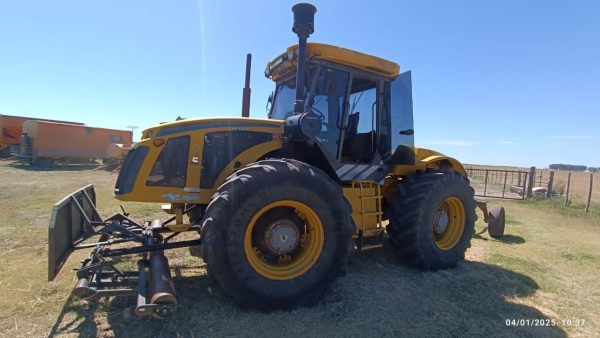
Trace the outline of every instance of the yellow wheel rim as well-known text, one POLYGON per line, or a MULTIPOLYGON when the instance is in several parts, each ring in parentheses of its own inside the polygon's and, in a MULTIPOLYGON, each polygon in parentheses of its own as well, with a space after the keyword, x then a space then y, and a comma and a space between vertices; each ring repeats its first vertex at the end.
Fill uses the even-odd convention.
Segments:
POLYGON ((324 241, 324 230, 320 219, 313 209, 301 202, 289 200, 282 200, 270 204, 264 207, 253 216, 244 234, 244 252, 249 263, 256 272, 266 278, 274 280, 291 280, 304 274, 315 264, 322 252, 324 241), (279 227, 273 222, 265 225, 265 220, 269 212, 275 210, 291 215, 286 220, 284 216, 278 220, 284 225, 279 227), (286 252, 269 251, 257 241, 257 238, 265 240, 270 243, 276 240, 279 246, 288 245, 285 247, 276 247, 286 252), (282 238, 287 240, 286 236, 292 237, 291 242, 296 244, 282 244, 282 238), (293 219, 296 226, 294 231, 288 224, 292 224, 293 219), (265 232, 265 228, 270 229, 265 232))
POLYGON ((460 241, 464 232, 466 217, 464 206, 462 202, 457 197, 448 197, 440 204, 434 216, 432 225, 434 241, 438 248, 447 251, 453 249, 460 241))

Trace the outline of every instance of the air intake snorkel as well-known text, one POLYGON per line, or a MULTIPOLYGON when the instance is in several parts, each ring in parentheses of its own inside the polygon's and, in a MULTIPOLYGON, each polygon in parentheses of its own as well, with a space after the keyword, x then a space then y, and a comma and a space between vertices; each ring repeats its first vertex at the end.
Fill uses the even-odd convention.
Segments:
POLYGON ((321 118, 307 109, 304 100, 304 83, 306 75, 306 47, 308 36, 314 32, 314 15, 317 9, 313 5, 305 3, 300 3, 293 6, 292 10, 294 14, 294 23, 292 29, 297 35, 299 39, 298 48, 295 101, 293 107, 293 115, 287 118, 285 124, 285 134, 291 136, 303 138, 312 138, 316 136, 321 132, 322 124, 321 118))

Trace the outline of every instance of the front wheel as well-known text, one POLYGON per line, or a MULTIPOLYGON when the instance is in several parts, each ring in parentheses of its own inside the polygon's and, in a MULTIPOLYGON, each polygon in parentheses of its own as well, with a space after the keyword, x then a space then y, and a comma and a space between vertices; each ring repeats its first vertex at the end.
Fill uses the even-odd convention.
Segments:
POLYGON ((457 172, 449 170, 429 170, 407 177, 399 182, 397 193, 387 200, 385 211, 389 220, 387 231, 391 242, 396 252, 404 262, 412 266, 428 270, 442 269, 454 266, 464 258, 464 254, 470 243, 476 219, 475 202, 472 189, 464 176, 457 172))
POLYGON ((233 174, 218 190, 206 210, 202 227, 202 255, 207 264, 209 274, 217 281, 224 293, 230 296, 242 305, 267 310, 282 308, 290 309, 300 305, 312 305, 331 287, 334 280, 345 272, 349 256, 352 250, 352 235, 354 228, 351 217, 351 207, 343 196, 340 186, 335 183, 319 169, 298 161, 284 159, 260 161, 233 174))

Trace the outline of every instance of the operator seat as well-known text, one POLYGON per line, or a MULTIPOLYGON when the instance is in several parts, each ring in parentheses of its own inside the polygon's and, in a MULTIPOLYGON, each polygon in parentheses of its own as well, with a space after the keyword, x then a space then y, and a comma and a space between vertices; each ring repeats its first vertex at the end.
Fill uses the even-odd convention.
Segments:
POLYGON ((356 112, 349 115, 346 130, 344 135, 344 139, 342 151, 342 157, 349 157, 354 160, 354 153, 352 150, 352 145, 358 131, 358 125, 360 116, 360 112, 356 112))

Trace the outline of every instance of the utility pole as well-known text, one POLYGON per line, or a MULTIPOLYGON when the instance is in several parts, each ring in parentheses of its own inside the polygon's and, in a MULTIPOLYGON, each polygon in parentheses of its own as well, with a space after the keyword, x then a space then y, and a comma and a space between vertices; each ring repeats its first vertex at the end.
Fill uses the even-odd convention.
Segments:
POLYGON ((131 129, 132 133, 132 140, 133 138, 134 130, 139 128, 139 126, 129 125, 127 126, 126 127, 126 128, 131 129))

